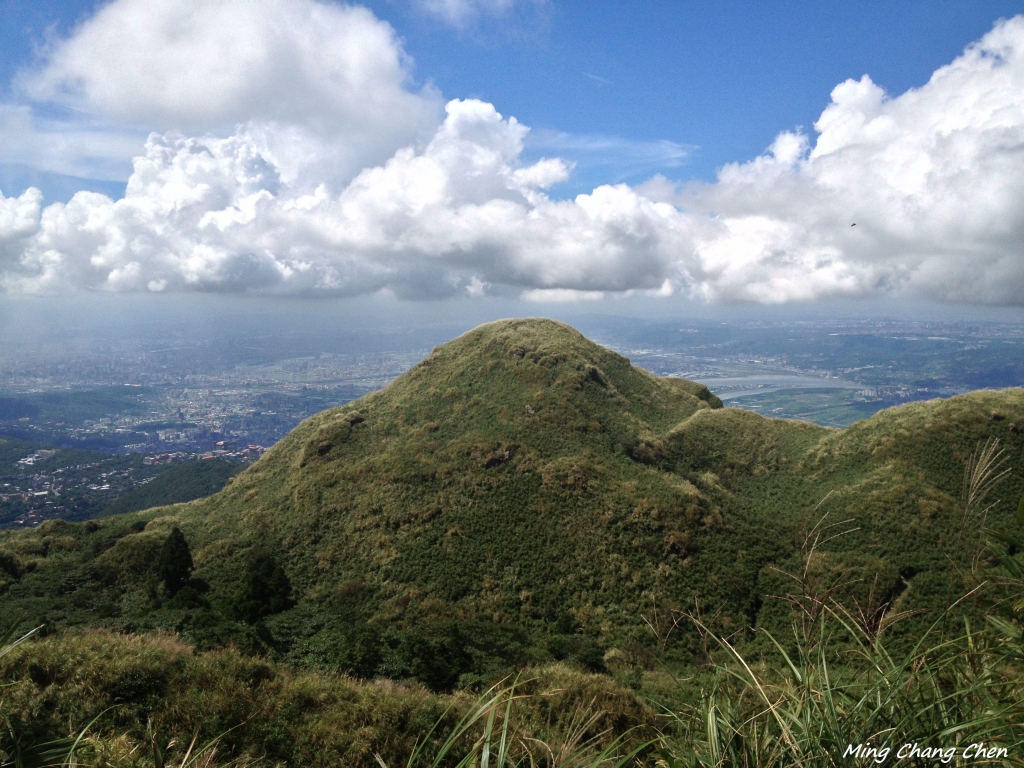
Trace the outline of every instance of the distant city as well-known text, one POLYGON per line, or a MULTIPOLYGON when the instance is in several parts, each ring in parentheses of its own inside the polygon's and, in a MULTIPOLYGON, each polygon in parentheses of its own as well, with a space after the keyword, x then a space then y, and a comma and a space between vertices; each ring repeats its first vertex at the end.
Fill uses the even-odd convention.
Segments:
MULTIPOLYGON (((460 329, 440 328, 425 334, 378 334, 369 339, 351 332, 325 342, 324 337, 267 336, 157 343, 150 339, 108 341, 93 350, 58 353, 8 343, 0 360, 0 436, 7 440, 0 461, 0 526, 32 525, 51 517, 85 518, 123 493, 147 483, 169 465, 212 458, 241 463, 253 461, 306 417, 378 390, 427 355, 433 344, 456 335, 460 329)), ((1024 385, 1024 325, 1001 323, 955 323, 867 320, 766 322, 650 321, 590 315, 575 324, 585 334, 659 376, 677 376, 703 382, 729 406, 758 411, 769 416, 801 419, 840 428, 889 406, 982 388, 1024 385)))
POLYGON ((945 397, 977 389, 1024 386, 1024 325, 1007 323, 952 323, 873 319, 824 321, 678 324, 651 325, 630 335, 628 343, 615 342, 608 344, 630 356, 633 362, 661 376, 678 376, 703 382, 728 405, 758 411, 769 416, 801 419, 833 427, 843 427, 883 409, 911 401, 945 397), (650 347, 640 346, 648 338, 650 347))

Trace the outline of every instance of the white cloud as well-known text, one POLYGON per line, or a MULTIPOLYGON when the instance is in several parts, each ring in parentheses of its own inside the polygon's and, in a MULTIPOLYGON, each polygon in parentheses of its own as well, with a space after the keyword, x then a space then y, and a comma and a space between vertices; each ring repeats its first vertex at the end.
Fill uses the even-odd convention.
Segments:
POLYGON ((604 299, 606 295, 604 291, 582 291, 571 289, 533 289, 524 292, 521 296, 523 300, 541 303, 552 302, 566 303, 564 302, 598 301, 604 299))
MULTIPOLYGON (((501 16, 509 12, 518 4, 524 4, 522 0, 418 0, 418 4, 428 13, 441 19, 452 26, 459 28, 464 28, 482 16, 501 16)), ((545 0, 532 0, 533 5, 540 5, 545 0)))
POLYGON ((330 156, 321 141, 298 130, 286 143, 278 123, 248 122, 226 138, 153 135, 135 164, 125 198, 116 202, 96 193, 79 193, 67 204, 40 209, 39 195, 0 199, 0 281, 11 292, 56 292, 77 288, 117 291, 220 291, 351 295, 385 290, 406 298, 518 293, 529 300, 584 300, 612 294, 683 295, 714 301, 786 302, 904 290, 956 301, 1024 304, 1024 59, 1024 16, 998 26, 923 86, 891 99, 867 77, 838 85, 811 136, 784 131, 762 157, 721 169, 717 183, 678 187, 660 178, 640 186, 606 185, 570 200, 551 200, 543 190, 567 178, 572 165, 556 157, 523 164, 527 128, 481 101, 451 101, 444 120, 424 144, 409 143, 339 186, 312 183, 318 177, 329 182, 342 159, 330 156), (309 155, 319 158, 301 174, 294 170, 309 155))
POLYGON ((366 165, 383 161, 397 148, 431 132, 437 124, 440 101, 430 89, 416 94, 410 90, 410 64, 393 29, 366 9, 317 0, 113 0, 81 24, 69 37, 52 42, 36 68, 19 73, 15 90, 32 101, 59 104, 114 124, 191 133, 226 133, 242 122, 258 134, 288 172, 297 177, 306 165, 329 167, 336 178, 350 176, 366 165), (288 156, 298 140, 307 154, 301 157, 288 156))
POLYGON ((79 193, 67 205, 55 204, 43 210, 37 231, 16 267, 7 269, 6 287, 23 292, 56 292, 77 286, 108 290, 209 290, 355 294, 387 289, 404 296, 481 295, 486 285, 525 288, 623 291, 638 287, 658 288, 671 268, 673 233, 682 224, 672 206, 643 199, 626 186, 602 187, 573 201, 550 201, 542 188, 565 178, 569 168, 559 159, 545 159, 524 168, 518 163, 527 129, 512 118, 504 119, 489 104, 473 100, 449 102, 446 119, 424 149, 402 148, 385 164, 364 170, 337 196, 322 186, 309 194, 287 184, 259 141, 245 132, 224 140, 152 135, 145 156, 138 158, 124 198, 116 202, 96 193, 79 193))
POLYGON ((0 193, 0 269, 5 271, 10 264, 17 262, 38 232, 39 220, 41 209, 42 197, 37 189, 28 189, 19 197, 4 198, 0 193))
POLYGON ((567 156, 581 167, 596 167, 610 169, 617 180, 662 169, 682 167, 697 147, 668 140, 637 140, 614 136, 596 135, 583 135, 552 131, 538 131, 530 135, 528 145, 531 150, 567 156))
POLYGON ((368 123, 381 127, 415 118, 421 108, 417 97, 405 91, 408 75, 394 30, 364 8, 300 0, 114 0, 82 24, 70 37, 57 43, 46 53, 44 67, 22 76, 22 87, 37 100, 67 102, 123 121, 161 124, 183 130, 199 130, 251 120, 293 124, 340 123, 361 128, 368 123))
POLYGON ((868 76, 840 84, 814 127, 818 135, 812 147, 807 137, 785 131, 766 155, 747 163, 729 165, 720 170, 718 183, 672 192, 660 181, 642 188, 647 195, 714 215, 696 247, 703 274, 695 276, 694 291, 707 298, 776 301, 810 299, 831 295, 858 295, 898 287, 948 301, 1024 304, 1024 137, 1024 15, 1001 23, 949 65, 938 69, 926 85, 890 99, 868 76))

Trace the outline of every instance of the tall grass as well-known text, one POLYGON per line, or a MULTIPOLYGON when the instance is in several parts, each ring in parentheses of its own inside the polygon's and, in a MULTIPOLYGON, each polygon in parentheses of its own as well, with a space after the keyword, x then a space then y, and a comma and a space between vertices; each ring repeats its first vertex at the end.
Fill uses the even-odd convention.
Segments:
POLYGON ((1024 661, 1024 495, 1018 502, 1015 522, 1016 528, 993 530, 989 532, 993 538, 992 549, 1000 567, 994 580, 998 588, 1002 590, 1001 601, 1007 615, 990 614, 987 618, 989 625, 996 629, 1003 645, 1015 659, 1024 661))
MULTIPOLYGON (((76 736, 35 744, 24 744, 15 726, 4 711, 2 695, 0 695, 0 750, 0 768, 49 768, 49 766, 77 766, 76 752, 88 730, 88 726, 76 736)), ((16 627, 12 627, 0 639, 0 659, 30 639, 41 628, 38 627, 18 636, 16 627)), ((0 685, 0 694, 4 691, 0 685)))
MULTIPOLYGON (((510 687, 497 686, 479 698, 439 746, 430 749, 426 748, 432 733, 427 733, 416 745, 405 764, 405 768, 441 768, 448 765, 457 768, 541 768, 624 768, 652 746, 653 740, 628 748, 623 734, 602 747, 601 743, 608 731, 592 732, 602 713, 582 709, 574 713, 561 738, 556 742, 547 742, 518 733, 514 724, 513 709, 516 703, 529 697, 517 694, 514 682, 510 687), (469 736, 469 747, 464 746, 469 736)), ((380 756, 375 755, 380 768, 397 768, 386 763, 380 756)))
POLYGON ((464 693, 435 695, 419 686, 384 681, 364 682, 342 676, 293 669, 266 659, 248 658, 231 649, 196 653, 168 635, 127 636, 88 631, 53 635, 23 642, 0 663, 0 679, 8 680, 2 707, 27 743, 52 740, 102 713, 76 750, 84 764, 104 768, 265 768, 276 766, 379 768, 381 762, 393 768, 548 766, 612 768, 635 755, 654 737, 655 714, 632 694, 605 677, 581 672, 564 664, 537 668, 513 685, 498 686, 480 697, 464 693))
MULTIPOLYGON (((608 731, 594 728, 604 713, 584 706, 572 715, 567 728, 553 741, 543 741, 520 729, 514 708, 532 697, 518 692, 516 684, 496 686, 478 698, 452 727, 447 724, 453 705, 418 739, 405 761, 390 765, 378 752, 373 756, 379 768, 523 768, 622 768, 633 763, 641 753, 650 751, 653 740, 637 744, 635 739, 627 742, 628 733, 608 741, 608 731)), ((13 768, 35 768, 92 766, 96 768, 270 768, 282 764, 264 758, 218 754, 219 737, 200 746, 198 729, 189 742, 163 739, 150 720, 143 740, 135 740, 125 733, 85 736, 85 730, 76 738, 60 740, 18 751, 0 760, 0 765, 13 768)))
MULTIPOLYGON (((974 631, 968 623, 957 636, 938 641, 935 626, 906 654, 890 654, 881 639, 870 637, 850 614, 831 604, 821 615, 815 636, 798 637, 795 655, 769 634, 776 653, 775 664, 749 661, 726 640, 717 639, 728 658, 715 666, 698 705, 673 715, 677 735, 667 743, 662 755, 669 768, 700 768, 851 765, 850 747, 891 748, 885 761, 895 763, 900 745, 915 744, 956 749, 959 755, 967 745, 982 742, 1007 748, 1009 757, 1001 764, 1024 765, 1019 753, 1024 746, 1024 712, 1019 674, 989 635, 974 631)), ((902 760, 901 765, 935 765, 935 759, 902 760)))
MULTIPOLYGON (((669 768, 766 768, 789 766, 827 767, 869 763, 923 766, 965 761, 965 749, 974 744, 1006 749, 997 759, 973 759, 969 762, 1024 766, 1024 689, 1019 662, 1022 658, 1019 625, 989 616, 991 627, 976 628, 957 606, 968 600, 975 604, 985 585, 980 573, 984 540, 978 539, 978 554, 972 560, 972 588, 957 600, 950 600, 931 625, 907 650, 889 648, 885 629, 909 615, 893 611, 890 603, 849 608, 837 601, 842 575, 832 584, 819 584, 810 576, 820 546, 842 533, 849 522, 826 524, 823 516, 808 535, 802 550, 803 569, 792 576, 798 588, 783 598, 796 608, 791 642, 763 631, 772 653, 755 660, 746 658, 728 639, 715 636, 696 615, 690 617, 706 642, 718 647, 718 660, 704 671, 700 702, 669 715, 675 733, 663 743, 661 764, 669 768), (914 744, 922 749, 942 749, 942 755, 913 753, 914 744)), ((1007 473, 998 441, 989 441, 968 459, 963 488, 963 520, 958 540, 966 543, 967 532, 981 529, 988 513, 984 498, 1007 473)), ((1006 577, 1024 587, 1024 569, 1016 557, 1004 558, 1006 577)))
MULTIPOLYGON (((0 768, 78 768, 82 766, 91 766, 115 768, 211 768, 215 763, 217 739, 198 746, 198 731, 179 762, 168 761, 165 754, 176 746, 173 740, 163 746, 151 723, 147 728, 147 744, 132 744, 125 738, 104 739, 98 736, 87 736, 90 729, 109 709, 97 716, 76 735, 36 744, 25 744, 13 722, 4 710, 2 697, 0 700, 0 720, 4 728, 0 736, 0 768)), ((38 627, 18 636, 16 627, 12 627, 0 640, 0 659, 27 641, 42 628, 38 627)), ((254 762, 236 759, 228 765, 220 764, 224 768, 248 768, 254 762)))

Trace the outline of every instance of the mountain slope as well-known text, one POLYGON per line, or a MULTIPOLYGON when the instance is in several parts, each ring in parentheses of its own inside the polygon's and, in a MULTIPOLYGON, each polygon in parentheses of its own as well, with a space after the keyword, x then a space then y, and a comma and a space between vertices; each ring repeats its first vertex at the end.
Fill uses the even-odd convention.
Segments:
MULTIPOLYGON (((713 495, 729 519, 768 529, 772 520, 787 520, 792 554, 762 569, 756 589, 763 596, 780 595, 793 588, 778 571, 799 572, 798 550, 819 519, 834 527, 829 534, 843 533, 823 550, 820 580, 845 581, 847 602, 865 607, 898 597, 893 606, 923 614, 907 622, 901 630, 909 635, 926 627, 934 613, 963 591, 959 571, 966 572, 982 546, 981 526, 1008 526, 1024 485, 1024 389, 980 391, 943 400, 914 403, 880 412, 843 430, 830 430, 803 423, 769 419, 735 409, 697 415, 673 430, 657 448, 662 465, 684 474, 715 473, 720 487, 713 495), (999 468, 1011 471, 983 503, 968 511, 961 499, 966 465, 989 443, 998 453, 999 468)), ((789 612, 779 601, 766 601, 757 622, 780 629, 788 626, 789 612)))
POLYGON ((675 379, 660 380, 630 365, 626 359, 590 343, 572 329, 551 321, 508 321, 482 327, 441 348, 385 390, 306 421, 219 496, 182 515, 203 520, 202 540, 237 541, 238 521, 290 554, 294 584, 316 592, 325 583, 362 579, 378 590, 380 600, 400 599, 411 590, 452 603, 461 602, 475 613, 520 621, 553 621, 568 609, 635 613, 634 603, 644 586, 657 580, 655 570, 666 547, 685 548, 686 527, 702 517, 699 492, 682 478, 641 464, 636 458, 676 423, 719 403, 703 386, 675 379), (666 508, 670 526, 648 524, 637 503, 666 508), (598 602, 581 597, 603 581, 598 602), (609 580, 605 572, 612 562, 622 574, 609 580), (580 563, 581 551, 594 562, 580 563))
POLYGON ((227 481, 242 469, 241 465, 218 459, 207 459, 187 462, 165 470, 144 485, 127 492, 105 506, 102 512, 104 516, 119 514, 190 501, 211 495, 223 488, 227 481))
MULTIPOLYGON (((130 630, 175 626, 200 643, 267 644, 300 663, 334 666, 368 676, 416 677, 440 689, 468 674, 567 656, 599 669, 605 648, 649 645, 654 608, 701 606, 715 629, 731 633, 751 626, 786 627, 788 604, 770 598, 792 588, 782 571, 799 572, 801 548, 822 514, 849 532, 824 546, 815 563, 815 579, 844 579, 843 594, 869 610, 892 601, 909 610, 932 610, 962 586, 956 573, 977 552, 979 519, 967 520, 959 496, 965 463, 985 440, 999 438, 1009 466, 1024 466, 1024 390, 986 392, 892 409, 842 431, 727 409, 701 384, 652 376, 558 322, 514 319, 485 325, 443 346, 385 389, 307 420, 213 498, 98 521, 90 528, 57 523, 0 538, 4 598, 35 622, 102 625, 130 630), (173 526, 182 529, 194 555, 196 584, 190 598, 163 599, 151 569, 173 526), (238 602, 270 588, 255 573, 290 585, 294 608, 284 597, 261 613, 239 612, 238 602)), ((1019 473, 998 489, 988 520, 1005 521, 1022 488, 1019 473)), ((694 638, 678 631, 671 646, 683 658, 696 649, 694 638)))

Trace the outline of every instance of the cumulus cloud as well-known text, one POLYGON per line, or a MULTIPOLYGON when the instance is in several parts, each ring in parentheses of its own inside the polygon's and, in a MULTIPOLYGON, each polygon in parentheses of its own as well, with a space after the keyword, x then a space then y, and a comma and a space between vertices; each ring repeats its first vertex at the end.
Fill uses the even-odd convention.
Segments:
POLYGON ((187 133, 226 132, 243 123, 263 134, 263 142, 297 173, 300 166, 328 163, 333 172, 353 173, 368 163, 381 162, 398 147, 434 130, 441 104, 434 92, 410 90, 410 64, 393 29, 365 8, 315 0, 113 0, 81 24, 69 37, 52 42, 37 66, 18 75, 15 90, 30 100, 64 105, 117 124, 180 130, 187 133), (295 144, 301 145, 303 161, 286 156, 295 144))
POLYGON ((672 205, 647 201, 626 186, 602 187, 573 201, 551 201, 542 190, 566 177, 570 168, 559 159, 545 159, 525 167, 518 163, 527 129, 512 118, 504 119, 490 104, 472 100, 449 102, 446 119, 424 149, 402 148, 385 164, 363 170, 338 196, 322 187, 303 195, 287 185, 256 139, 244 133, 222 140, 152 135, 145 156, 138 158, 124 198, 116 201, 94 193, 78 193, 67 205, 55 204, 36 214, 38 229, 16 264, 8 265, 7 288, 27 292, 54 292, 77 286, 111 290, 210 290, 353 294, 389 289, 403 296, 481 295, 490 286, 624 291, 641 286, 658 288, 673 257, 668 234, 681 224, 672 205))
POLYGON ((891 98, 867 76, 837 85, 830 102, 815 125, 816 142, 797 132, 782 132, 765 155, 747 163, 724 166, 716 184, 674 190, 662 180, 644 186, 642 192, 708 216, 713 225, 695 244, 702 271, 692 286, 697 294, 710 299, 734 299, 776 302, 902 288, 947 301, 1024 304, 1024 125, 1024 16, 1001 22, 953 62, 937 70, 926 85, 891 98))
MULTIPOLYGON (((572 164, 553 156, 528 165, 521 157, 529 129, 480 100, 451 101, 428 141, 408 143, 337 187, 300 178, 269 124, 249 121, 225 138, 154 133, 135 164, 124 199, 116 201, 95 193, 79 193, 69 203, 42 207, 37 192, 0 200, 0 281, 11 292, 57 292, 74 288, 120 291, 192 290, 347 295, 384 291, 411 298, 515 293, 536 301, 588 300, 611 294, 681 295, 712 301, 786 302, 904 290, 951 301, 1024 304, 1024 59, 1024 16, 995 25, 994 29, 921 87, 891 98, 866 76, 837 85, 811 136, 784 131, 761 157, 722 168, 715 183, 677 186, 659 177, 639 186, 605 185, 570 200, 553 199, 546 190, 567 178, 572 164)), ((298 140, 290 145, 298 157, 308 149, 298 140)), ((329 177, 330 160, 319 171, 329 177)))
POLYGON ((5 198, 0 193, 0 266, 17 262, 38 232, 38 228, 41 209, 42 195, 37 189, 28 189, 19 197, 5 198))

